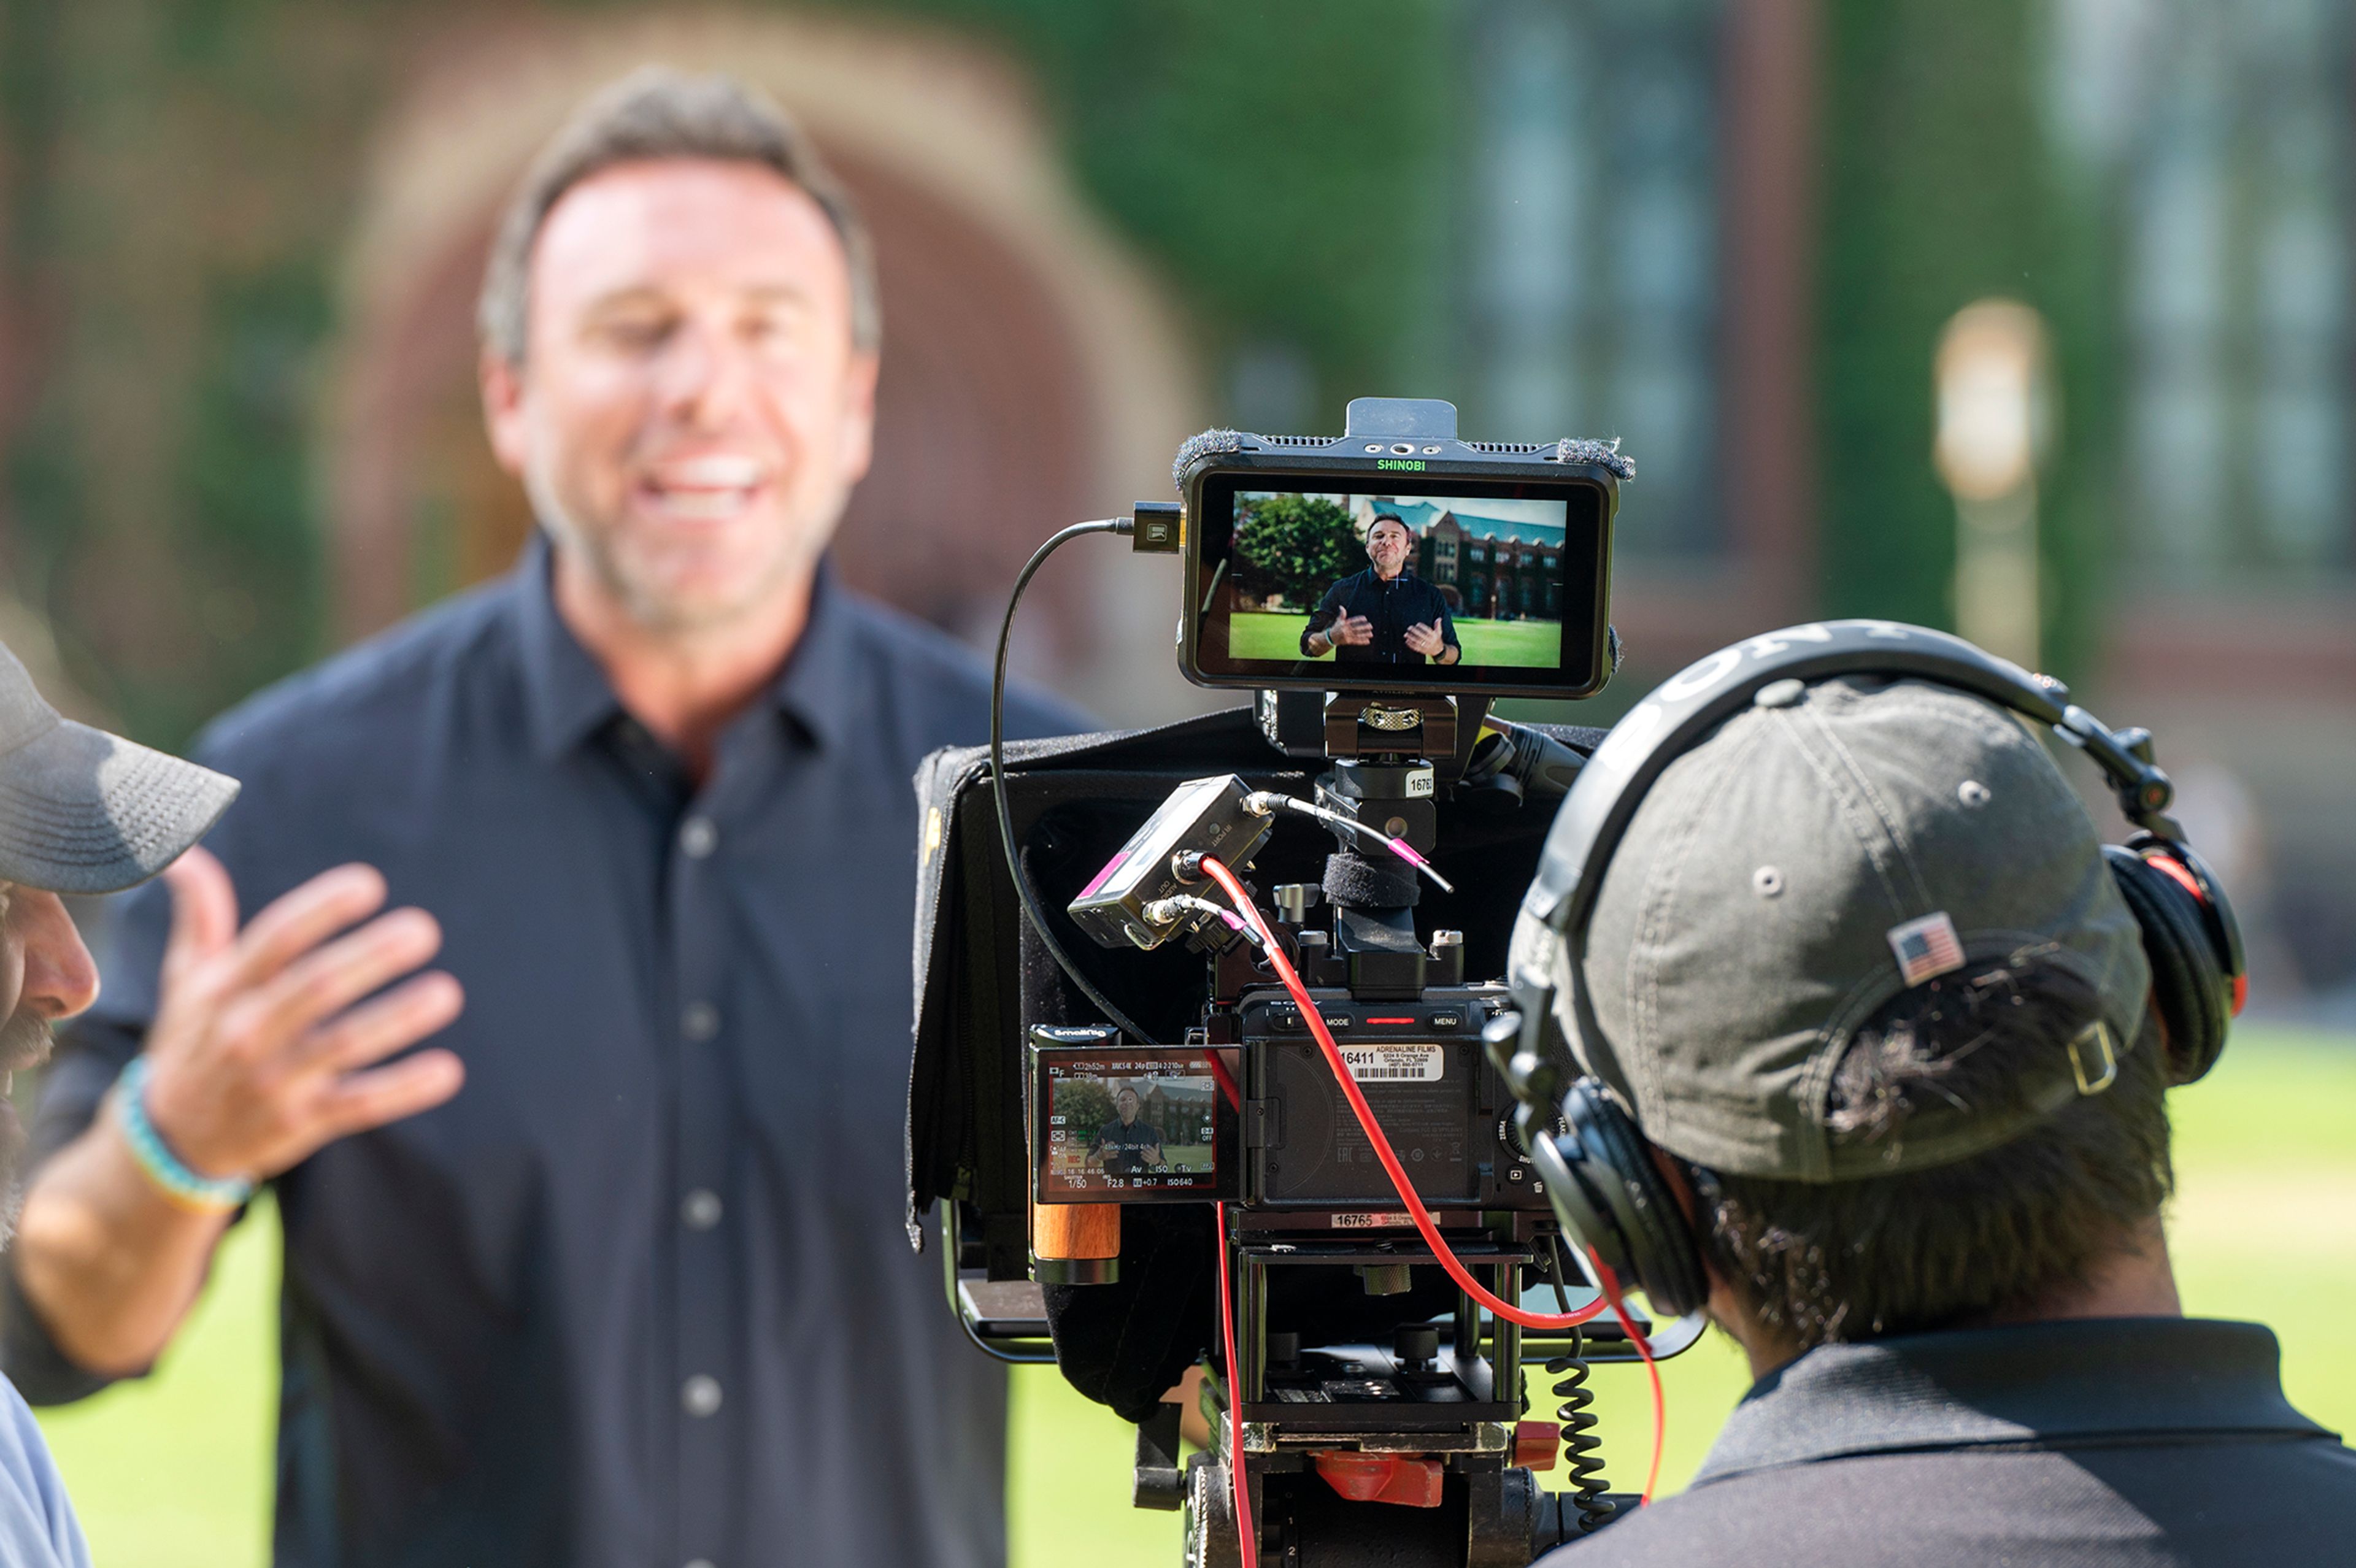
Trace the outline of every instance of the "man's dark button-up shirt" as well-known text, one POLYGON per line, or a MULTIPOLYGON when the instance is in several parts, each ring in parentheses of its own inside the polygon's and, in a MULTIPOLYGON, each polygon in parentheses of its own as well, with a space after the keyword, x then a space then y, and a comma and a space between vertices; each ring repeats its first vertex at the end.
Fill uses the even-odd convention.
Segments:
POLYGON ((2104 1568, 2248 1564, 2297 1568, 2356 1562, 2356 1455, 2285 1401, 2273 1334, 2255 1324, 2140 1317, 2058 1322, 1821 1347, 1759 1382, 1732 1414, 1690 1489, 1545 1558, 1546 1568, 1601 1568, 1618 1563, 1765 1568, 1837 1563, 1863 1568, 2063 1563, 2104 1568))
MULTIPOLYGON (((211 840, 249 912, 332 864, 367 860, 445 929, 441 963, 465 985, 466 1011, 441 1039, 466 1061, 466 1085, 445 1107, 323 1149, 276 1182, 286 1246, 276 1543, 281 1565, 763 1567, 782 1563, 985 1567, 1003 1563, 1005 1391, 1001 1371, 964 1341, 942 1299, 937 1250, 912 1256, 904 1222, 903 1125, 910 1051, 909 930, 919 840, 911 775, 932 748, 986 737, 987 672, 948 640, 822 581, 806 633, 767 695, 725 731, 701 788, 619 707, 607 680, 555 615, 540 544, 514 574, 261 696, 216 723, 198 752, 245 787, 211 840)), ((80 1131, 151 1019, 168 901, 155 885, 123 903, 98 1010, 68 1036, 43 1089, 37 1155, 80 1131)), ((8 1315, 8 1371, 37 1402, 75 1397, 98 1384, 63 1361, 19 1298, 8 1315)), ((1043 701, 1014 699, 1009 728, 1026 736, 1078 727, 1043 701)))
POLYGON ((1461 647, 1447 604, 1439 589, 1407 570, 1387 581, 1372 567, 1333 583, 1305 626, 1301 642, 1303 656, 1312 656, 1307 642, 1312 635, 1324 634, 1342 618, 1362 615, 1371 623, 1373 636, 1368 645, 1335 645, 1334 656, 1339 661, 1421 665, 1430 660, 1408 647, 1405 638, 1409 628, 1420 624, 1437 624, 1446 645, 1461 647))

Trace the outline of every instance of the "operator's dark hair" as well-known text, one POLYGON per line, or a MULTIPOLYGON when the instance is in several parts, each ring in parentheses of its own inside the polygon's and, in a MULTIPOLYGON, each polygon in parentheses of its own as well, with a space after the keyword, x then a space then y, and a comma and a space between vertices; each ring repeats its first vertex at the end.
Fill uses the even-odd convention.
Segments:
MULTIPOLYGON (((2043 1303, 2086 1283, 2104 1262, 2128 1250, 2173 1189, 2159 1026, 2149 1019, 2106 1092, 2074 1098, 2010 1142, 1949 1164, 1890 1176, 1830 1183, 1803 1183, 1693 1170, 1706 1252, 1756 1317, 1804 1350, 1822 1343, 1975 1326, 2008 1314, 2033 1315, 2043 1303)), ((1913 1110, 1932 1103, 1997 1107, 2017 1098, 2030 1073, 2101 1019, 2101 998, 2088 981, 2032 948, 1995 967, 1950 976, 1903 991, 1860 1028, 1837 1065, 1824 1119, 1837 1139, 1896 1145, 1913 1110)))
POLYGON ((587 98, 539 155, 502 216, 492 244, 477 314, 483 345, 510 365, 521 365, 527 351, 530 255, 547 216, 569 189, 607 168, 631 161, 689 159, 746 162, 767 167, 808 194, 819 207, 843 247, 851 278, 852 344, 870 353, 881 347, 882 310, 872 240, 859 208, 804 132, 770 99, 733 78, 647 65, 587 98))

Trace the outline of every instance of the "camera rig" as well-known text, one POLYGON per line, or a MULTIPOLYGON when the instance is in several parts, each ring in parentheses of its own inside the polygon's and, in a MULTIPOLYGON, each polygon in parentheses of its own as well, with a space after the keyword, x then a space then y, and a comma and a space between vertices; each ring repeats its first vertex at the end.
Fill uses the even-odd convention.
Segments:
MULTIPOLYGON (((1439 690, 1428 668, 1359 679, 1332 665, 1257 689, 1254 707, 1142 732, 936 753, 917 783, 927 813, 917 929, 918 1024, 910 1110, 910 1234, 938 1207, 949 1303, 978 1346, 1008 1360, 1057 1360, 1078 1387, 1139 1423, 1134 1501, 1186 1511, 1186 1563, 1516 1564, 1611 1518, 1584 1382, 1590 1361, 1672 1356, 1699 1336, 1697 1318, 1663 1326, 1605 1301, 1567 1248, 1499 1067, 1515 1037, 1502 975, 1512 921, 1558 799, 1600 733, 1502 723, 1479 688, 1439 690), (1160 1398, 1198 1360, 1213 1445, 1180 1465, 1180 1408, 1160 1398), (1558 1377, 1557 1423, 1526 1420, 1525 1365, 1537 1360, 1558 1377), (1561 1445, 1572 1489, 1540 1487, 1561 1445), (1550 1293, 1558 1313, 1523 1309, 1528 1286, 1550 1293)), ((1220 494, 1344 493, 1387 481, 1406 448, 1426 489, 1583 490, 1600 499, 1586 559, 1605 562, 1622 460, 1589 443, 1492 450, 1457 442, 1448 405, 1361 399, 1335 442, 1212 433, 1182 453, 1176 474, 1188 508, 1065 530, 1032 560, 1081 531, 1132 532, 1139 549, 1184 552, 1195 650, 1218 641, 1210 599, 1202 513, 1220 494)), ((1606 661, 1554 689, 1590 693, 1616 657, 1599 573, 1590 625, 1568 626, 1560 642, 1606 661)), ((1544 690, 1552 667, 1508 669, 1499 687, 1544 690)), ((1181 665, 1204 684, 1247 685, 1214 667, 1190 651, 1181 665)))

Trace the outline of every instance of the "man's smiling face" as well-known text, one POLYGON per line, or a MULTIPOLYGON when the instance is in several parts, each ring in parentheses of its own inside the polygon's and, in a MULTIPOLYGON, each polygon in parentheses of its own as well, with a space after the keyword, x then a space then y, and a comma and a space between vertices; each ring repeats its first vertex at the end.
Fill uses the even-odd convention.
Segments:
POLYGON ((1397 519, 1383 518, 1374 524, 1367 537, 1368 554, 1378 576, 1387 581, 1397 576, 1402 571, 1408 556, 1410 541, 1407 528, 1397 519))
POLYGON ((1134 1124, 1140 1110, 1140 1098, 1133 1090, 1122 1089, 1116 1097, 1116 1107, 1118 1115, 1124 1125, 1134 1124))
POLYGON ((695 630, 762 608, 814 566, 869 459, 876 358, 853 346, 851 273, 843 244, 817 200, 771 169, 754 163, 690 158, 623 163, 602 170, 568 189, 550 211, 531 253, 524 362, 486 361, 483 382, 495 447, 503 464, 524 479, 542 521, 635 621, 661 630, 695 630))

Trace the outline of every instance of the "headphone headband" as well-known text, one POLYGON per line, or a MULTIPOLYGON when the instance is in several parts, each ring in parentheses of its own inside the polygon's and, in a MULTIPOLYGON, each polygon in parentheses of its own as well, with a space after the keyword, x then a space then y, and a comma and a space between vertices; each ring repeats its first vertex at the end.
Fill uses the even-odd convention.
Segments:
POLYGON ((1978 695, 2046 726, 2093 758, 2107 775, 2128 818, 2158 837, 2180 843, 2182 830, 2166 813, 2174 786, 2148 757, 2149 735, 2140 731, 2115 733, 2072 703, 2059 680, 2029 673, 1958 637, 1931 629, 1879 620, 1845 620, 1804 624, 1746 639, 1702 658, 1663 684, 1618 723, 1582 769, 1550 831, 1537 876, 1523 901, 1524 915, 1564 934, 1580 931, 1597 893, 1602 869, 1655 778, 1707 731, 1778 679, 1816 680, 1846 673, 1917 676, 1978 695))

